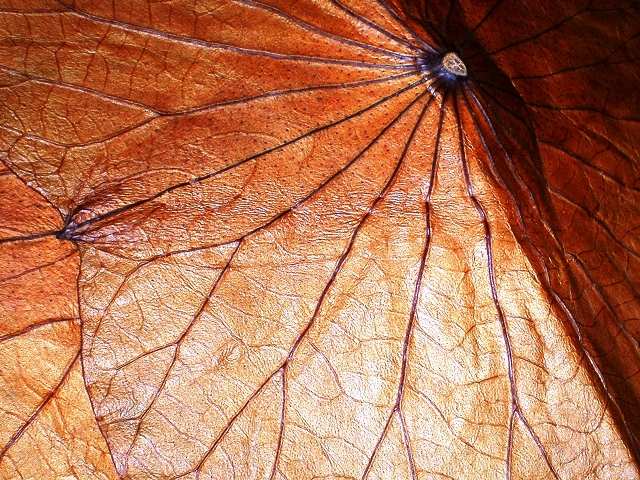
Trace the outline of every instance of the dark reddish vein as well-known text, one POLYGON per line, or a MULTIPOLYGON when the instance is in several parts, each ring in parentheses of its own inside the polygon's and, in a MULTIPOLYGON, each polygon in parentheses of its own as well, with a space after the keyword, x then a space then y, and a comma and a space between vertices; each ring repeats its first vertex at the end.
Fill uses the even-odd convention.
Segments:
POLYGON ((161 116, 162 112, 161 112, 143 104, 131 100, 119 98, 84 86, 71 84, 59 80, 55 81, 42 77, 38 77, 30 73, 19 71, 4 65, 0 65, 0 71, 4 71, 9 73, 13 73, 24 78, 19 84, 24 84, 32 81, 42 83, 53 86, 64 87, 84 93, 92 94, 104 99, 117 103, 124 104, 133 107, 146 110, 161 116))
POLYGON ((58 10, 41 8, 43 9, 25 9, 21 10, 21 9, 0 8, 0 14, 23 14, 38 13, 42 14, 59 13, 63 12, 67 9, 62 9, 58 10))
POLYGON ((561 106, 538 103, 531 102, 527 102, 528 106, 544 109, 565 112, 565 111, 574 112, 585 112, 598 114, 606 118, 622 122, 640 123, 640 116, 636 117, 620 117, 607 112, 603 109, 599 109, 591 107, 583 107, 561 106))
POLYGON ((435 49, 421 38, 395 11, 390 7, 386 3, 384 0, 377 0, 378 3, 408 32, 410 36, 429 52, 434 53, 438 53, 435 49))
MULTIPOLYGON (((544 268, 544 280, 554 299, 568 318, 575 333, 582 353, 587 358, 592 369, 598 377, 600 385, 607 397, 607 402, 611 402, 622 421, 629 438, 635 439, 628 423, 622 412, 621 408, 606 384, 604 376, 598 364, 585 346, 584 338, 579 325, 573 314, 564 301, 551 286, 552 284, 548 268, 545 259, 528 235, 524 226, 520 206, 510 190, 494 168, 494 173, 511 197, 517 210, 521 229, 530 246, 534 249, 544 268)), ((525 186, 542 222, 553 239, 559 251, 565 252, 554 231, 542 215, 530 189, 518 174, 512 159, 506 150, 493 127, 490 119, 476 96, 470 89, 466 90, 473 98, 488 124, 492 134, 521 184, 525 186)), ((464 97, 480 138, 492 164, 495 165, 493 157, 486 143, 484 135, 481 130, 477 119, 465 95, 464 97)), ((640 458, 640 452, 637 447, 637 443, 631 443, 636 458, 640 458)), ((509 131, 505 126, 505 131, 509 131)))
POLYGON ((419 80, 385 97, 362 109, 338 120, 311 130, 299 136, 232 164, 214 172, 179 183, 165 189, 147 198, 119 208, 80 223, 72 227, 67 227, 58 234, 59 238, 71 239, 75 239, 84 233, 75 231, 114 216, 124 211, 143 205, 175 190, 205 181, 260 157, 269 154, 317 133, 331 128, 354 118, 378 106, 379 106, 409 90, 426 82, 431 77, 425 76, 419 80))
MULTIPOLYGON (((13 144, 10 148, 14 146, 17 142, 23 138, 63 148, 84 147, 102 143, 141 127, 160 117, 156 116, 152 116, 137 123, 123 127, 123 128, 98 139, 86 142, 70 143, 63 143, 56 140, 48 139, 34 134, 26 133, 22 130, 4 125, 1 126, 2 129, 20 136, 13 144)), ((144 107, 146 110, 150 110, 148 108, 144 107)))
MULTIPOLYGON (((575 124, 577 129, 591 139, 595 138, 604 142, 618 154, 630 163, 632 167, 636 170, 635 160, 619 147, 610 141, 608 137, 599 132, 594 129, 575 124)), ((489 91, 481 85, 477 85, 485 94, 493 99, 497 105, 501 107, 515 119, 526 127, 529 128, 525 120, 518 116, 507 107, 489 91)), ((584 110, 599 114, 612 119, 612 116, 594 108, 581 108, 573 109, 567 108, 567 110, 584 110)), ((562 110, 562 108, 552 106, 529 103, 524 102, 530 106, 535 106, 553 110, 562 110)), ((472 91, 468 91, 473 95, 475 101, 483 112, 485 117, 487 116, 476 95, 472 91)), ((506 132, 518 143, 522 146, 520 142, 511 135, 510 130, 501 122, 499 122, 505 132, 506 132)), ((490 85, 494 88, 509 94, 514 95, 510 92, 507 92, 503 89, 483 81, 479 81, 480 84, 490 85)), ((560 150, 565 151, 559 146, 540 140, 536 140, 540 143, 544 143, 560 150)), ((616 119, 623 121, 636 122, 636 119, 616 119)), ((604 174, 615 179, 609 173, 604 174)), ((583 159, 574 154, 575 158, 583 159)), ((592 166, 592 168, 599 170, 596 166, 592 166)), ((636 188, 630 186, 624 185, 630 188, 636 188)), ((493 110, 490 104, 489 109, 493 110)), ((522 149, 526 150, 524 145, 522 149)))
POLYGON ((640 33, 636 33, 623 41, 620 45, 601 59, 597 61, 573 67, 568 67, 553 71, 548 73, 536 75, 516 76, 510 77, 511 80, 524 80, 545 78, 564 73, 581 70, 585 70, 592 67, 599 67, 601 68, 606 66, 630 63, 638 60, 637 58, 627 59, 616 62, 608 62, 607 60, 633 40, 640 37, 640 33))
MULTIPOLYGON (((483 18, 472 28, 464 39, 461 43, 459 47, 460 51, 464 47, 467 42, 472 36, 489 18, 493 14, 497 7, 501 4, 503 0, 498 0, 487 12, 483 18)), ((473 58, 473 56, 467 58, 473 58)))
MULTIPOLYGON (((212 245, 210 246, 204 246, 169 252, 160 255, 156 255, 141 262, 125 274, 124 279, 118 288, 111 297, 105 308, 105 312, 109 311, 115 300, 123 289, 126 284, 136 272, 158 260, 162 260, 169 257, 186 253, 194 252, 217 247, 224 245, 212 245)), ((151 350, 117 367, 121 368, 134 362, 147 355, 168 347, 169 345, 165 345, 165 346, 151 350)), ((101 327, 102 321, 106 315, 106 312, 100 319, 96 327, 93 332, 93 336, 96 336, 101 327)), ((93 346, 91 346, 88 353, 91 354, 93 346)), ((225 245, 231 245, 236 242, 231 242, 225 245)), ((124 258, 126 260, 132 260, 128 258, 124 258)), ((110 251, 109 253, 113 255, 110 251)), ((119 256, 118 258, 123 258, 119 256)))
MULTIPOLYGON (((521 98, 512 92, 509 92, 502 88, 495 86, 488 82, 479 81, 477 87, 494 101, 496 105, 500 107, 519 123, 523 125, 525 128, 529 128, 529 124, 527 124, 526 120, 519 116, 508 107, 498 98, 486 88, 482 85, 490 85, 495 89, 507 94, 514 96, 518 99, 521 98)), ((509 135, 514 141, 522 146, 523 150, 527 150, 517 138, 511 133, 511 129, 506 126, 501 120, 496 121, 509 135)), ((473 96, 475 101, 479 106, 481 110, 485 111, 474 92, 468 88, 467 91, 473 96)), ((487 102, 488 107, 495 115, 495 111, 491 103, 487 102)), ((499 120, 500 117, 496 114, 499 120)))
MULTIPOLYGON (((416 70, 368 80, 363 80, 346 83, 295 88, 284 90, 277 90, 255 95, 253 96, 206 105, 184 110, 174 111, 170 111, 160 110, 144 104, 131 100, 118 97, 87 87, 68 83, 61 81, 56 81, 22 72, 0 65, 0 70, 15 73, 26 78, 21 84, 29 80, 55 86, 64 87, 85 93, 92 94, 104 99, 134 107, 146 110, 161 117, 169 117, 195 113, 215 109, 220 107, 238 104, 244 104, 258 99, 319 90, 335 90, 387 82, 413 75, 420 73, 416 70)), ((86 144, 76 144, 83 147, 86 144)))
MULTIPOLYGON (((638 353, 640 353, 640 343, 628 329, 624 323, 619 318, 609 300, 603 291, 601 287, 590 274, 590 273, 578 255, 565 251, 564 256, 571 259, 580 269, 589 280, 593 289, 603 303, 606 309, 614 319, 614 321, 625 335, 634 345, 638 353)), ((625 273, 623 270, 621 273, 625 273)))
MULTIPOLYGON (((434 29, 429 17, 427 10, 427 2, 419 2, 418 5, 414 4, 411 4, 405 0, 402 1, 403 5, 398 7, 402 12, 405 15, 426 30, 436 45, 441 45, 446 43, 441 34, 435 29, 434 29), (418 7, 422 10, 418 12, 418 17, 414 12, 414 7, 418 7)), ((431 45, 420 36, 418 35, 420 43, 425 45, 428 51, 432 53, 438 53, 438 50, 431 45)), ((377 0, 382 1, 386 3, 386 0, 377 0)))
MULTIPOLYGON (((519 94, 513 91, 507 89, 488 81, 481 79, 477 79, 478 87, 494 100, 496 104, 500 106, 514 117, 522 124, 526 124, 526 122, 521 118, 514 113, 499 99, 487 89, 484 85, 488 86, 505 94, 509 95, 517 100, 522 100, 519 94)), ((504 80, 504 76, 489 71, 485 71, 481 73, 484 73, 493 76, 497 77, 497 80, 504 80)), ((478 73, 475 70, 474 73, 478 73)))
MULTIPOLYGON (((132 278, 133 274, 144 267, 155 262, 157 260, 166 258, 175 255, 187 252, 192 252, 204 249, 205 248, 195 248, 195 249, 176 252, 172 252, 168 254, 160 255, 145 261, 136 266, 130 271, 126 273, 124 280, 110 299, 104 310, 108 312, 128 281, 132 278)), ((179 343, 179 339, 174 342, 169 344, 154 348, 139 355, 115 367, 117 369, 123 369, 130 365, 147 356, 175 345, 179 343)), ((106 312, 100 319, 96 327, 91 334, 93 338, 97 337, 97 334, 101 327, 103 320, 107 314, 106 312)), ((88 354, 92 356, 93 348, 93 343, 89 348, 88 354)), ((227 267, 230 260, 229 258, 222 269, 227 267)), ((235 251, 238 247, 237 245, 231 255, 235 255, 235 251)), ((237 242, 232 242, 226 245, 231 245, 237 242)), ((200 307, 196 315, 202 310, 200 307)))
POLYGON ((453 0, 449 0, 449 7, 447 11, 446 19, 445 20, 445 33, 446 37, 451 38, 450 27, 450 21, 454 6, 455 1, 453 0))
MULTIPOLYGON (((584 206, 578 202, 572 199, 562 191, 554 187, 549 187, 549 191, 573 206, 585 212, 589 218, 593 221, 605 232, 607 236, 623 250, 636 259, 640 259, 640 254, 632 248, 621 241, 602 220, 592 213, 584 206)), ((640 292, 635 288, 632 287, 635 293, 640 297, 640 292)), ((625 267, 619 271, 624 274, 627 270, 627 267, 625 267)))
MULTIPOLYGON (((389 69, 394 70, 407 68, 408 64, 397 64, 393 65, 372 63, 355 61, 296 55, 279 54, 267 51, 250 49, 222 43, 212 42, 200 39, 170 33, 150 28, 141 27, 113 19, 107 19, 65 6, 66 10, 62 12, 51 12, 54 14, 61 14, 70 13, 97 23, 108 25, 110 28, 115 26, 121 28, 126 31, 139 33, 154 37, 200 47, 207 49, 218 49, 251 56, 258 56, 270 58, 278 60, 286 60, 298 62, 328 64, 349 67, 367 68, 376 69, 389 69)), ((143 47, 143 51, 147 47, 143 47)))
POLYGON ((78 349, 57 385, 44 397, 37 408, 23 424, 13 435, 4 447, 0 451, 0 462, 4 457, 8 451, 21 437, 25 431, 33 422, 45 407, 59 392, 63 386, 80 355, 80 349, 78 349))
POLYGON ((543 30, 538 32, 534 35, 530 36, 509 44, 496 50, 487 53, 487 55, 494 55, 501 52, 505 50, 530 41, 539 40, 543 36, 548 33, 559 28, 566 23, 571 20, 575 20, 582 14, 590 10, 591 5, 593 4, 593 0, 590 0, 588 4, 583 8, 570 15, 564 19, 553 25, 543 30))
MULTIPOLYGON (((527 184, 520 177, 510 156, 502 144, 492 126, 488 116, 475 94, 470 90, 466 90, 471 94, 484 116, 489 125, 496 140, 501 148, 511 167, 521 184, 525 186, 534 204, 539 216, 549 232, 551 232, 557 246, 563 253, 565 250, 560 241, 556 236, 554 231, 542 216, 530 190, 527 184)), ((592 215, 586 208, 570 199, 555 188, 550 188, 550 190, 556 193, 569 202, 583 209, 596 223, 600 225, 611 238, 623 249, 635 257, 638 257, 638 253, 625 245, 612 233, 608 227, 592 215)), ((493 159, 491 154, 484 141, 484 136, 480 130, 474 112, 469 107, 469 110, 476 123, 480 137, 493 164, 493 159)), ((625 331, 636 344, 637 340, 627 330, 621 323, 617 316, 613 315, 621 329, 625 331)), ((582 160, 582 158, 572 154, 566 150, 549 143, 539 141, 577 158, 582 160)), ((546 264, 543 257, 528 236, 524 234, 531 246, 535 249, 543 263, 546 264)), ((503 107, 508 112, 517 119, 524 123, 524 121, 505 107, 503 107)), ((520 208, 514 197, 507 188, 519 212, 520 208)), ((607 177, 619 182, 622 186, 626 186, 624 183, 608 175, 607 177)), ((510 136, 526 151, 526 148, 511 135, 510 136)), ((522 216, 520 212, 521 227, 524 233, 525 230, 522 221, 522 216)), ((580 264, 587 277, 591 278, 587 273, 584 266, 580 264)), ((547 274, 547 283, 551 286, 551 282, 547 274)), ((618 270, 623 274, 627 271, 624 269, 618 270)), ((582 349, 586 351, 585 347, 581 342, 582 349)), ((593 167, 597 171, 601 171, 597 167, 593 167)), ((510 132, 505 126, 504 131, 510 132)), ((591 166, 588 162, 584 162, 588 165, 591 166)), ((632 287, 636 293, 636 289, 632 287)), ((499 179, 500 177, 496 172, 499 179)), ((605 303, 609 306, 608 302, 605 303)))
MULTIPOLYGON (((283 376, 283 382, 286 382, 287 369, 293 357, 301 343, 315 323, 327 295, 335 281, 344 263, 349 256, 359 233, 379 202, 385 197, 393 184, 402 165, 410 140, 407 140, 407 144, 397 163, 393 172, 385 185, 366 212, 358 222, 351 235, 347 246, 336 264, 330 277, 319 297, 312 315, 307 324, 291 347, 287 356, 284 360, 266 379, 233 416, 195 469, 185 473, 191 473, 195 471, 199 471, 228 431, 233 423, 272 378, 280 372, 283 376)), ((424 96, 429 91, 425 90, 403 110, 394 122, 404 114, 424 96)), ((282 434, 284 435, 284 426, 286 419, 282 418, 281 423, 282 434)), ((278 458, 274 462, 274 469, 277 469, 278 458)), ((393 123, 384 128, 387 130, 393 123)), ((287 412, 283 412, 284 418, 287 412)), ((415 132, 415 127, 411 137, 415 132)))
MULTIPOLYGON (((466 87, 463 98, 467 106, 467 109, 473 120, 477 133, 491 164, 493 173, 503 188, 509 195, 517 211, 518 222, 522 234, 538 258, 545 271, 545 277, 547 289, 552 291, 548 269, 543 255, 528 235, 524 223, 524 219, 520 205, 516 200, 514 193, 506 183, 497 169, 494 157, 488 145, 484 134, 481 129, 480 122, 473 110, 467 97, 467 93, 471 95, 485 120, 494 138, 502 152, 519 184, 523 186, 526 191, 531 202, 536 211, 538 216, 546 227, 557 248, 562 248, 558 239, 553 231, 543 218, 538 205, 532 192, 527 183, 523 181, 518 172, 510 155, 507 151, 494 128, 491 120, 477 97, 470 88, 466 87)), ((520 145, 525 151, 524 147, 520 145)))
POLYGON ((8 277, 0 278, 0 284, 15 280, 32 273, 48 268, 66 260, 72 257, 78 253, 74 248, 71 252, 50 262, 45 263, 29 269, 24 270, 18 274, 8 277))
POLYGON ((378 25, 354 12, 343 5, 337 0, 331 0, 331 2, 340 9, 352 17, 356 19, 367 26, 381 33, 390 39, 407 47, 415 51, 422 53, 425 53, 420 47, 416 46, 381 27, 378 25))
POLYGON ((21 242, 42 239, 51 236, 55 236, 59 234, 59 231, 48 231, 42 233, 31 235, 19 237, 13 237, 2 239, 0 239, 0 244, 4 244, 17 242, 21 242))
MULTIPOLYGON (((440 113, 432 163, 429 186, 425 201, 425 244, 423 248, 418 276, 414 292, 410 314, 403 345, 401 369, 396 401, 390 412, 382 433, 378 439, 372 452, 368 463, 363 473, 362 480, 366 479, 389 428, 394 414, 398 413, 401 428, 405 443, 412 476, 415 480, 417 476, 405 423, 401 408, 404 391, 408 361, 408 350, 414 325, 424 269, 429 250, 432 235, 431 222, 431 198, 435 183, 435 175, 439 150, 439 146, 444 118, 444 106, 448 93, 446 89, 440 107, 440 113)), ((429 104, 427 103, 414 129, 413 136, 421 122, 429 104)))
POLYGON ((446 36, 438 30, 429 17, 428 8, 428 2, 424 2, 424 22, 422 22, 424 27, 433 37, 434 41, 440 45, 445 45, 450 43, 449 39, 444 37, 446 36))
MULTIPOLYGON (((176 361, 181 343, 200 317, 229 267, 244 240, 254 232, 249 232, 242 237, 214 284, 205 300, 187 328, 174 343, 156 348, 138 357, 140 358, 173 345, 178 346, 174 352, 174 357, 170 367, 165 374, 150 403, 142 414, 135 417, 119 419, 111 423, 122 423, 136 418, 140 420, 130 447, 125 458, 128 458, 138 436, 144 418, 151 409, 161 392, 176 361)), ((344 171, 359 158, 374 144, 417 102, 428 92, 424 91, 406 107, 355 157, 342 169, 325 182, 323 186, 344 171)), ((264 387, 268 381, 280 370, 286 368, 282 366, 272 374, 249 399, 228 423, 226 428, 218 438, 212 448, 199 465, 200 469, 206 459, 228 431, 235 420, 242 412, 250 402, 264 387)), ((301 340, 313 323, 329 287, 347 255, 348 251, 343 256, 320 299, 315 312, 307 327, 298 338, 301 340)), ((321 189, 317 189, 304 199, 274 219, 270 223, 290 212, 318 193, 321 189)), ((352 237, 348 249, 350 250, 356 235, 365 220, 372 210, 372 206, 357 227, 352 237)), ((402 159, 402 156, 391 178, 394 179, 402 159)), ((292 349, 288 359, 297 348, 299 340, 292 349)), ((374 203, 374 205, 381 199, 380 195, 374 203)), ((134 359, 126 363, 133 363, 134 359)), ((266 228, 266 225, 261 228, 266 228)))
POLYGON ((280 415, 280 423, 278 441, 273 461, 273 465, 269 480, 274 480, 275 476, 278 471, 278 464, 282 447, 283 440, 284 436, 284 430, 286 419, 286 402, 287 382, 287 378, 283 370, 282 379, 282 399, 280 415))
POLYGON ((34 330, 47 326, 58 323, 71 322, 79 322, 78 318, 70 318, 58 318, 48 319, 45 321, 32 324, 23 329, 19 331, 7 334, 0 336, 0 343, 2 343, 26 334, 34 330))
MULTIPOLYGON (((536 40, 548 33, 558 28, 567 22, 578 17, 581 14, 588 10, 593 2, 593 0, 591 0, 586 7, 572 14, 566 18, 555 24, 529 37, 524 38, 515 42, 510 43, 498 49, 491 52, 486 52, 478 53, 468 57, 470 59, 482 54, 483 55, 491 56, 518 45, 531 41, 536 40)), ((471 33, 476 30, 474 28, 471 33)), ((498 4, 502 1, 500 0, 498 4)), ((494 6, 491 11, 493 11, 494 6)))
POLYGON ((338 42, 372 51, 378 53, 404 59, 412 59, 412 55, 396 52, 378 47, 335 35, 300 20, 272 6, 263 4, 252 0, 237 0, 238 2, 271 12, 302 28, 338 42))
MULTIPOLYGON (((496 309, 505 345, 507 365, 512 401, 512 408, 526 427, 551 472, 556 479, 560 478, 552 464, 540 440, 524 415, 519 404, 514 368, 513 353, 506 318, 499 301, 494 266, 490 225, 484 208, 475 195, 469 173, 462 132, 462 128, 458 106, 457 96, 454 96, 453 106, 457 125, 459 147, 464 176, 468 195, 476 209, 483 225, 485 233, 485 241, 488 261, 487 263, 492 300, 496 309)), ((511 476, 510 468, 507 468, 506 475, 508 480, 511 476)))
MULTIPOLYGON (((147 212, 146 213, 146 217, 141 217, 131 220, 124 226, 120 228, 119 232, 121 235, 134 230, 138 225, 142 225, 146 220, 157 212, 162 210, 162 205, 156 205, 147 212)), ((82 232, 78 233, 76 236, 70 237, 63 236, 64 230, 58 233, 57 238, 67 240, 79 240, 83 234, 82 232)), ((98 235, 96 233, 90 237, 86 234, 85 238, 89 238, 93 241, 110 236, 113 233, 103 232, 98 235)), ((229 242, 227 243, 232 243, 238 239, 229 242)), ((127 208, 122 207, 126 210, 127 208)))
MULTIPOLYGON (((245 402, 229 420, 221 432, 214 441, 211 447, 196 466, 191 470, 185 472, 173 478, 175 479, 195 472, 196 480, 199 479, 200 471, 210 456, 231 429, 235 422, 251 403, 264 389, 268 384, 277 374, 282 372, 282 368, 280 368, 274 372, 249 396, 245 402)), ((281 417, 281 434, 282 436, 284 412, 284 395, 281 417)), ((286 380, 283 374, 283 396, 284 394, 284 387, 286 380)), ((274 470, 275 470, 277 463, 274 459, 274 470)))
MULTIPOLYGON (((310 329, 322 305, 325 296, 328 292, 331 285, 337 276, 339 270, 346 259, 355 241, 358 232, 364 224, 365 221, 375 208, 380 200, 384 198, 389 191, 407 153, 411 143, 418 129, 430 103, 435 97, 431 96, 422 111, 414 127, 402 153, 400 159, 392 176, 372 205, 354 232, 349 245, 343 256, 338 263, 330 280, 322 294, 313 315, 312 319, 300 336, 291 351, 287 359, 287 363, 284 367, 286 374, 286 368, 299 344, 310 329)), ((407 437, 406 444, 412 473, 414 480, 416 477, 415 468, 407 437)), ((400 377, 403 378, 406 363, 408 338, 405 338, 405 344, 403 354, 403 373, 400 377)), ((396 403, 399 408, 403 388, 401 385, 396 403)), ((419 278, 421 278, 423 268, 426 257, 424 254, 423 257, 419 278)), ((401 418, 401 427, 406 437, 406 430, 403 418, 401 418)), ((412 310, 415 316, 415 298, 412 310)), ((410 335, 411 325, 407 331, 407 335, 410 335)), ((398 407, 399 417, 401 414, 398 407)))
MULTIPOLYGON (((585 158, 569 150, 557 145, 544 140, 539 139, 538 143, 563 153, 573 158, 604 177, 614 182, 624 189, 628 189, 636 192, 640 192, 640 188, 626 183, 621 179, 614 175, 591 163, 585 158)), ((607 147, 595 153, 594 157, 609 150, 610 146, 609 144, 607 147)), ((625 159, 629 159, 625 155, 625 159)))
MULTIPOLYGON (((413 393, 420 398, 431 407, 431 408, 438 416, 451 435, 453 437, 474 451, 483 456, 499 461, 504 460, 504 457, 491 454, 482 450, 470 440, 466 439, 453 429, 449 421, 445 415, 431 399, 421 391, 414 390, 413 393)), ((480 384, 501 378, 501 375, 495 375, 479 381, 459 384, 455 385, 460 387, 475 384, 480 384)))
MULTIPOLYGON (((286 361, 290 361, 298 346, 307 333, 313 325, 313 321, 318 314, 326 296, 338 273, 351 250, 358 234, 365 222, 377 206, 380 201, 385 197, 393 184, 402 165, 411 141, 415 135, 420 122, 417 122, 410 136, 391 176, 386 184, 355 229, 347 248, 337 264, 331 277, 320 297, 311 320, 294 345, 286 361)), ((425 90, 409 107, 410 107, 427 93, 425 90)), ((427 106, 434 97, 432 95, 427 103, 427 106)), ((421 117, 426 109, 421 113, 421 117)))
MULTIPOLYGON (((529 186, 521 177, 511 156, 500 139, 494 127, 491 119, 474 92, 470 88, 466 88, 466 93, 470 94, 483 116, 492 134, 509 165, 514 175, 518 181, 525 189, 532 204, 536 211, 538 216, 543 222, 558 248, 562 249, 561 244, 554 231, 544 219, 534 195, 529 186)), ((471 108, 466 95, 463 97, 469 106, 468 110, 474 121, 478 133, 489 158, 492 163, 494 173, 511 197, 518 210, 519 221, 522 232, 527 232, 524 226, 522 213, 518 202, 516 202, 513 192, 508 188, 495 167, 495 162, 480 127, 479 121, 471 108)), ((510 132, 512 130, 500 122, 501 129, 505 132, 529 155, 526 147, 514 136, 510 132)), ((538 253, 540 259, 545 263, 543 257, 530 239, 526 234, 525 235, 531 245, 538 253)), ((527 126, 524 121, 514 114, 512 114, 517 119, 527 126)))
MULTIPOLYGON (((323 188, 349 168, 353 164, 380 139, 380 138, 400 117, 409 107, 405 107, 395 118, 372 139, 373 140, 351 160, 329 177, 314 190, 295 204, 277 215, 264 224, 246 233, 239 239, 231 242, 220 244, 214 244, 198 248, 213 248, 231 244, 243 239, 251 235, 267 228, 289 213, 298 208, 315 196, 321 192, 323 188)), ((125 279, 113 296, 107 307, 108 310, 118 294, 122 289, 133 273, 156 260, 175 254, 194 250, 189 249, 155 256, 143 262, 128 273, 125 279)), ((167 347, 163 346, 146 353, 136 358, 139 359, 146 355, 167 347)), ((94 333, 97 332, 100 327, 102 321, 101 319, 94 333)), ((132 222, 131 229, 137 222, 132 222)), ((135 360, 135 359, 126 363, 128 364, 135 360)))
MULTIPOLYGON (((238 251, 242 243, 240 240, 221 271, 214 282, 207 296, 206 295, 198 310, 187 327, 174 343, 163 347, 175 346, 171 363, 150 402, 143 412, 134 418, 139 420, 129 448, 125 455, 124 464, 124 470, 128 470, 128 460, 132 450, 139 436, 143 421, 152 408, 162 392, 171 372, 176 364, 182 343, 186 337, 201 317, 225 274, 229 271, 230 266, 238 251)), ((123 418, 112 423, 120 423, 132 420, 132 418, 123 418)))
POLYGON ((509 418, 508 433, 507 445, 506 462, 506 478, 510 480, 511 474, 511 468, 513 452, 514 421, 516 417, 516 409, 512 407, 511 413, 509 418))
POLYGON ((427 2, 418 2, 418 6, 412 3, 411 4, 406 0, 403 1, 405 10, 410 10, 410 15, 415 19, 421 19, 413 14, 413 7, 419 9, 418 15, 422 15, 422 19, 429 22, 429 17, 428 13, 427 2))
POLYGON ((462 97, 466 104, 468 112, 473 120, 477 133, 491 164, 493 173, 504 189, 509 195, 518 212, 519 227, 532 247, 537 251, 541 260, 542 256, 528 236, 526 234, 522 212, 519 204, 516 200, 515 196, 498 171, 495 160, 486 140, 485 136, 481 129, 480 122, 473 110, 467 96, 467 92, 473 97, 475 102, 480 110, 491 131, 493 136, 510 166, 513 173, 521 185, 523 185, 527 192, 530 200, 537 210, 539 216, 541 216, 533 194, 526 183, 522 179, 516 169, 513 160, 502 143, 493 127, 491 120, 480 103, 478 99, 471 89, 465 86, 465 91, 462 97))
MULTIPOLYGON (((421 94, 405 108, 387 125, 351 160, 328 178, 310 193, 295 204, 277 215, 264 224, 246 233, 239 239, 227 243, 219 244, 215 244, 199 248, 213 248, 231 244, 244 239, 251 235, 267 228, 275 223, 286 215, 298 208, 322 191, 322 189, 337 177, 343 173, 369 150, 382 136, 422 95, 421 94)), ((125 279, 112 297, 106 308, 109 309, 118 294, 134 272, 158 259, 174 254, 181 253, 181 251, 152 257, 136 267, 128 273, 125 279)), ((154 349, 139 356, 125 363, 127 365, 149 354, 154 353, 169 346, 165 345, 154 349)), ((102 324, 102 316, 94 332, 94 337, 102 324)), ((430 77, 425 76, 425 80, 430 77)), ((185 251, 194 251, 192 249, 185 251)))
POLYGON ((631 166, 636 173, 638 169, 637 161, 617 145, 611 141, 607 136, 591 128, 585 128, 581 125, 578 130, 583 133, 590 139, 594 138, 607 143, 612 149, 626 160, 631 166))
POLYGON ((569 320, 576 335, 579 344, 584 355, 587 359, 593 371, 597 376, 600 382, 600 386, 606 395, 608 405, 609 401, 614 407, 617 414, 622 423, 630 441, 631 445, 636 461, 640 458, 640 450, 638 446, 640 442, 638 438, 631 429, 629 423, 623 413, 622 409, 612 393, 609 389, 602 371, 592 355, 584 345, 585 343, 580 327, 575 317, 562 298, 553 290, 550 290, 553 296, 560 306, 569 320))

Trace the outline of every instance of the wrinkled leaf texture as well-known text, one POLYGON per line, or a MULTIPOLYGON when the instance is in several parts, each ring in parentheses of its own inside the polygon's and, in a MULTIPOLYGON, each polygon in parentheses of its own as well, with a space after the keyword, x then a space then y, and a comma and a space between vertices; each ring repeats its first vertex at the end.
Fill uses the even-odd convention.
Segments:
POLYGON ((0 23, 1 261, 0 478, 172 479, 515 479, 640 478, 640 201, 640 12, 637 2, 621 0, 526 1, 278 0, 193 1, 3 0, 0 23), (469 69, 467 78, 443 70, 442 55, 456 51, 469 69))

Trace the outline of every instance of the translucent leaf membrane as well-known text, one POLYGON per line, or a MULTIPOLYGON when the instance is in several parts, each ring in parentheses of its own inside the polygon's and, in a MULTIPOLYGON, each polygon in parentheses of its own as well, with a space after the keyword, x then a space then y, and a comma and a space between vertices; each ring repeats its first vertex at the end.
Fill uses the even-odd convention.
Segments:
POLYGON ((54 238, 50 232, 59 230, 62 225, 58 213, 41 196, 27 187, 3 165, 0 169, 0 213, 2 220, 0 239, 0 304, 3 314, 0 323, 0 426, 0 477, 9 479, 18 478, 58 479, 71 476, 84 479, 118 479, 106 445, 98 428, 83 381, 80 359, 81 333, 77 297, 77 279, 79 264, 77 249, 71 244, 54 238))
POLYGON ((2 301, 8 314, 0 338, 4 356, 0 469, 7 478, 240 479, 419 479, 640 478, 639 211, 639 146, 640 11, 633 2, 578 1, 531 4, 520 2, 319 1, 103 2, 33 2, 4 5, 0 26, 0 152, 6 170, 2 170, 2 301))

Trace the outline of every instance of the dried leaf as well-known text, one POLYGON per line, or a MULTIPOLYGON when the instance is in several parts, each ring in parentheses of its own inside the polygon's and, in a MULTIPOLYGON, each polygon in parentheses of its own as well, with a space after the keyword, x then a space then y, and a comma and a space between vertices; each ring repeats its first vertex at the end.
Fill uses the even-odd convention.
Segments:
POLYGON ((0 152, 2 159, 1 300, 7 313, 1 324, 0 475, 9 478, 243 479, 594 478, 640 478, 640 327, 639 144, 640 11, 634 1, 476 2, 253 0, 190 2, 31 0, 17 5, 5 1, 0 27, 0 152))

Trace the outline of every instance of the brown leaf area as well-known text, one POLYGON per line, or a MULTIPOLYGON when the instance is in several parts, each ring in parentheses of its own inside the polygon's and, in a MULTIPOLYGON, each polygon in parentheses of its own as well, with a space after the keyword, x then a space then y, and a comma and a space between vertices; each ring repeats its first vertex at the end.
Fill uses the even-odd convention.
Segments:
POLYGON ((522 0, 460 1, 253 0, 167 1, 24 0, 0 2, 0 366, 0 477, 10 479, 408 479, 640 479, 640 89, 640 9, 633 1, 526 2, 522 0), (458 54, 469 75, 456 75, 443 66, 446 52, 458 54))

